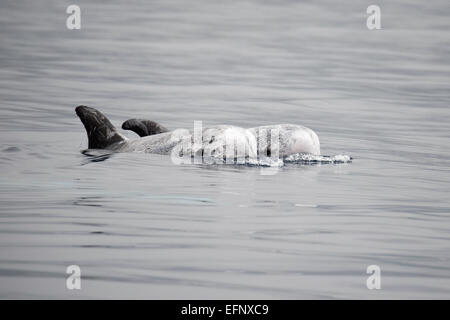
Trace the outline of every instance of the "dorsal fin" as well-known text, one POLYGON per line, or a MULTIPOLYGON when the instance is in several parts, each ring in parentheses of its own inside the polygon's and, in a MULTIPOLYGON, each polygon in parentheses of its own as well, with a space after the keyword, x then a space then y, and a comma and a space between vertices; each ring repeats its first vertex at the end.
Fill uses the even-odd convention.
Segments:
POLYGON ((130 130, 134 132, 140 136, 141 137, 167 132, 168 132, 168 129, 158 123, 155 122, 150 120, 140 119, 129 119, 122 124, 122 129, 126 130, 130 130))
POLYGON ((99 111, 93 108, 85 106, 78 106, 75 110, 77 114, 84 126, 86 130, 88 137, 88 145, 89 149, 107 149, 111 146, 127 140, 124 136, 120 134, 108 119, 99 111))

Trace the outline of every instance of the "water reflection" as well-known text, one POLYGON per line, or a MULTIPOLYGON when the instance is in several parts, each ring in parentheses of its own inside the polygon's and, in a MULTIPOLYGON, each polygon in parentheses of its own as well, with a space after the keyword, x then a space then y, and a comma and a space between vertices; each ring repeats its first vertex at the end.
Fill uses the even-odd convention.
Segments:
POLYGON ((107 160, 113 156, 114 152, 109 151, 105 150, 91 149, 87 149, 80 152, 84 155, 88 157, 87 159, 82 162, 82 165, 86 165, 86 164, 98 162, 102 162, 107 160))

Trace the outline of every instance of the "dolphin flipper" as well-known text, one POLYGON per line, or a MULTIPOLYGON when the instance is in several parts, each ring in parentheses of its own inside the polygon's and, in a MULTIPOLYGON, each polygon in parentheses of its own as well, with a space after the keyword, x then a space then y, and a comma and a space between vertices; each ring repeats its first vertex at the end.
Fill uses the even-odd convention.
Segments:
POLYGON ((148 136, 161 133, 168 132, 169 130, 163 126, 155 122, 150 120, 140 119, 129 119, 122 124, 122 129, 126 130, 130 130, 142 137, 148 136))
POLYGON ((93 108, 85 106, 78 106, 75 110, 86 130, 88 137, 88 145, 89 149, 110 149, 128 140, 126 137, 119 133, 109 120, 99 111, 93 108))

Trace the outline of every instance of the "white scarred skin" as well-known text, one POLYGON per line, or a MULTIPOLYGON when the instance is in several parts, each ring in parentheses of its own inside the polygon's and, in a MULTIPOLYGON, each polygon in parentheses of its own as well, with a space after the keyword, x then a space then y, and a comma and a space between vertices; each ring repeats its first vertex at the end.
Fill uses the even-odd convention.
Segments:
POLYGON ((288 124, 283 124, 279 125, 265 126, 246 129, 233 126, 217 126, 203 129, 203 140, 201 145, 191 144, 194 141, 193 136, 193 132, 186 129, 178 129, 174 131, 154 135, 145 137, 135 140, 127 141, 120 146, 115 147, 115 151, 124 152, 128 152, 132 151, 149 153, 170 154, 174 152, 178 153, 182 150, 186 153, 197 152, 202 151, 205 155, 220 156, 225 152, 227 145, 235 144, 238 149, 237 153, 239 158, 239 152, 243 152, 251 158, 255 157, 259 154, 266 154, 267 148, 271 150, 277 150, 271 146, 271 135, 279 135, 279 156, 282 157, 297 153, 306 153, 316 155, 320 155, 320 143, 317 134, 312 130, 303 126, 288 124), (268 137, 264 141, 264 137, 268 137))
POLYGON ((267 136, 267 132, 277 130, 279 133, 279 139, 280 147, 279 152, 280 156, 286 156, 297 153, 307 153, 315 155, 320 155, 320 143, 317 134, 312 130, 304 126, 288 124, 265 126, 248 129, 256 135, 254 136, 262 137, 267 136))
POLYGON ((315 155, 320 155, 320 144, 318 136, 315 132, 308 128, 304 127, 305 128, 296 130, 292 133, 290 145, 290 149, 289 154, 301 153, 309 153, 315 155))

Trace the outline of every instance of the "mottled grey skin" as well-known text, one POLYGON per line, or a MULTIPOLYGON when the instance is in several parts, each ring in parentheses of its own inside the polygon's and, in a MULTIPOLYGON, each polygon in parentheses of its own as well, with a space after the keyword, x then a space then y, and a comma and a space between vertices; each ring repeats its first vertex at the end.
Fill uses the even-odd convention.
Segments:
POLYGON ((101 149, 119 152, 141 152, 152 153, 167 154, 182 140, 185 135, 189 133, 188 130, 178 130, 171 132, 167 132, 146 136, 138 139, 130 140, 119 132, 101 112, 93 108, 85 106, 79 106, 74 110, 82 122, 86 130, 88 137, 88 149, 101 149))
POLYGON ((129 119, 122 124, 122 129, 126 130, 130 130, 134 132, 140 136, 141 137, 145 137, 151 135, 159 134, 161 133, 168 132, 169 130, 160 124, 150 120, 140 119, 129 119))

